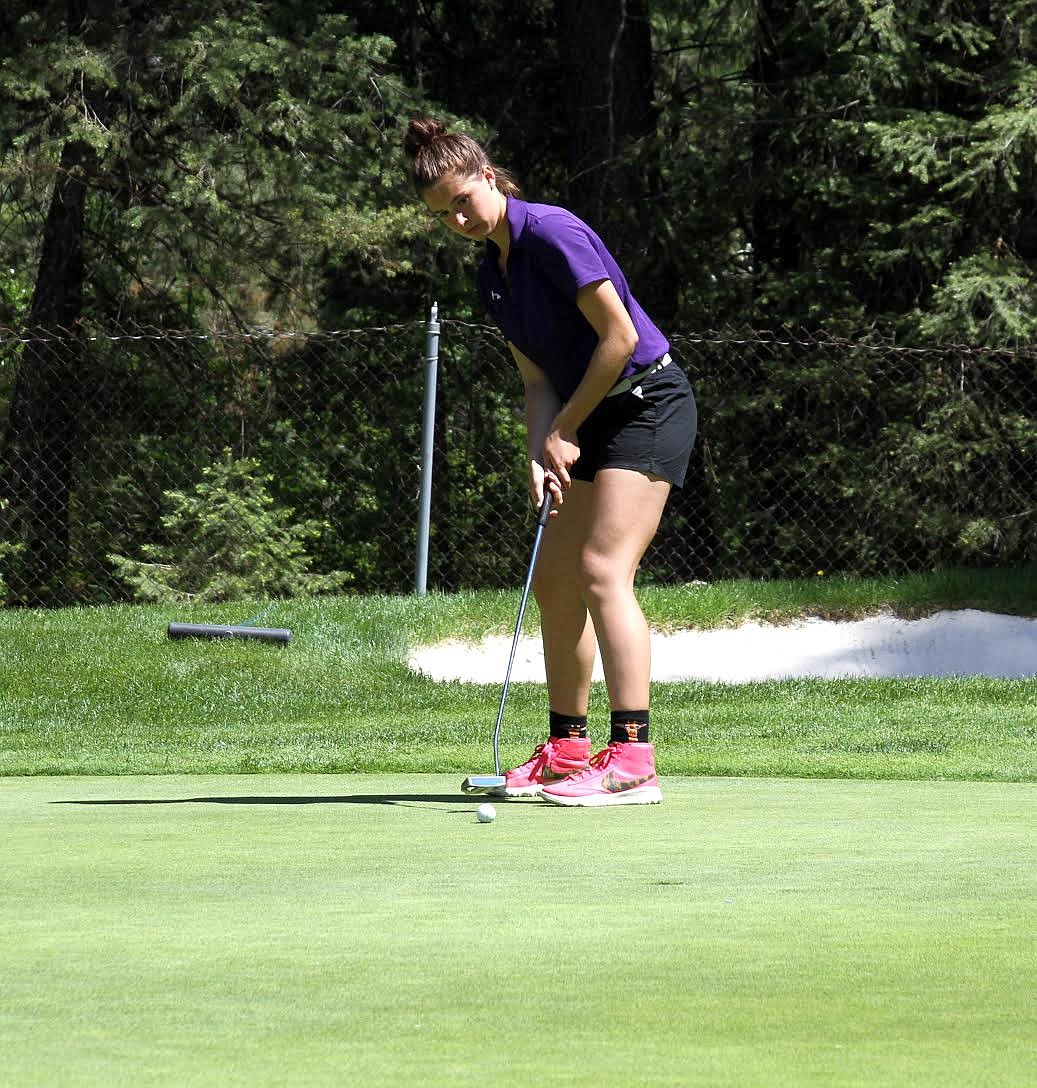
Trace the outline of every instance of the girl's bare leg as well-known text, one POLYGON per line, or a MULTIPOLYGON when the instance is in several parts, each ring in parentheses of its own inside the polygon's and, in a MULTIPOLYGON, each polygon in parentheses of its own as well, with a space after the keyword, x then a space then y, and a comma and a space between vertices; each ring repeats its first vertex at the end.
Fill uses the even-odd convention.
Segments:
POLYGON ((649 708, 651 657, 649 629, 633 590, 635 573, 644 553, 655 534, 671 487, 668 481, 630 470, 605 468, 592 483, 575 480, 556 519, 547 527, 533 587, 540 610, 551 709, 563 713, 586 714, 596 643, 600 651, 612 710, 649 708))
POLYGON ((550 704, 550 708, 558 713, 580 716, 587 714, 591 679, 597 648, 594 629, 585 603, 579 569, 585 518, 583 510, 588 504, 593 485, 575 480, 556 516, 546 527, 532 587, 541 615, 541 629, 550 704))

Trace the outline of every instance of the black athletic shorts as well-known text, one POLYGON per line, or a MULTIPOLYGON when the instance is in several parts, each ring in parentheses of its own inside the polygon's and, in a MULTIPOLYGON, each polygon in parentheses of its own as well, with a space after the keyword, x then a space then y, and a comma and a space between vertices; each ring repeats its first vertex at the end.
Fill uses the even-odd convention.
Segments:
POLYGON ((681 367, 674 361, 623 392, 605 398, 578 430, 580 457, 570 470, 570 477, 590 482, 602 468, 624 468, 663 477, 679 488, 683 485, 697 431, 697 409, 691 385, 681 367))

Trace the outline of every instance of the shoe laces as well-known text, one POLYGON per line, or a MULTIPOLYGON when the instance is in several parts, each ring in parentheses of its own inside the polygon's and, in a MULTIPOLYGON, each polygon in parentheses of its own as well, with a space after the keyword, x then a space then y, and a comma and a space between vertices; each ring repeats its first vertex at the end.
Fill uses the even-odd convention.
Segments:
POLYGON ((569 780, 581 780, 601 774, 607 767, 615 753, 614 745, 610 743, 607 747, 591 756, 587 766, 581 770, 569 776, 569 780))
POLYGON ((541 759, 546 746, 543 742, 536 746, 531 756, 514 770, 518 771, 528 769, 532 770, 541 759))

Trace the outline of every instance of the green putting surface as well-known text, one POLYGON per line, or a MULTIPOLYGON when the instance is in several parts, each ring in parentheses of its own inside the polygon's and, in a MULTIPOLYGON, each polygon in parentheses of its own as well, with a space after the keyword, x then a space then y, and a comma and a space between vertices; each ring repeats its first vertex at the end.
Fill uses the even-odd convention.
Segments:
POLYGON ((3 1002, 0 1011, 2 1081, 13 1086, 302 1085, 882 1085, 1032 1086, 1037 1074, 1037 846, 1037 787, 1010 783, 682 778, 664 780, 664 805, 587 811, 502 802, 493 824, 476 823, 477 796, 461 795, 456 775, 0 778, 3 1002))

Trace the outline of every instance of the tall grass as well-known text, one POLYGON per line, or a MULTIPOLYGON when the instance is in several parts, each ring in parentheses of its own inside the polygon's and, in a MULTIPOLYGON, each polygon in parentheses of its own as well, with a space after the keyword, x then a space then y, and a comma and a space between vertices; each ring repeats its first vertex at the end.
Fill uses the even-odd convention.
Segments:
MULTIPOLYGON (((517 592, 425 596, 317 598, 278 603, 262 622, 294 630, 289 647, 242 641, 169 641, 164 631, 171 620, 231 623, 259 612, 262 601, 177 611, 163 606, 119 606, 99 609, 0 612, 0 775, 64 774, 447 771, 462 774, 485 769, 502 676, 486 676, 484 684, 436 683, 409 670, 408 648, 448 637, 472 639, 513 629, 517 592)), ((702 683, 658 684, 653 697, 653 732, 666 773, 843 777, 1037 779, 1037 682, 979 679, 788 681, 732 686, 702 683)), ((970 607, 1037 615, 1037 571, 947 573, 895 579, 720 584, 646 589, 641 594, 650 623, 659 628, 730 626, 748 618, 784 621, 800 615, 854 616, 881 610, 916 616, 942 608, 970 607)), ((542 685, 515 684, 509 697, 502 756, 510 762, 542 738, 545 703, 542 685)), ((591 718, 599 739, 608 709, 604 689, 594 685, 591 718)), ((535 607, 526 622, 535 631, 535 607)))

